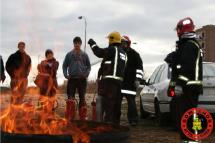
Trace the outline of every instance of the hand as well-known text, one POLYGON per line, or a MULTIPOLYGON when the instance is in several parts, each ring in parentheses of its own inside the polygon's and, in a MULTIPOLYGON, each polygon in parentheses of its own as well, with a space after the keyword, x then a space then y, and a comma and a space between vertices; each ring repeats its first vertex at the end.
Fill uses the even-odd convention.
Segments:
POLYGON ((137 89, 140 85, 140 82, 137 80, 136 79, 135 84, 135 85, 137 89))
POLYGON ((92 39, 89 39, 88 44, 91 46, 97 43, 92 39))
POLYGON ((4 82, 6 78, 6 76, 4 74, 1 78, 2 83, 4 83, 4 82))
POLYGON ((175 95, 177 96, 181 96, 183 94, 183 90, 181 86, 177 85, 175 87, 175 95))

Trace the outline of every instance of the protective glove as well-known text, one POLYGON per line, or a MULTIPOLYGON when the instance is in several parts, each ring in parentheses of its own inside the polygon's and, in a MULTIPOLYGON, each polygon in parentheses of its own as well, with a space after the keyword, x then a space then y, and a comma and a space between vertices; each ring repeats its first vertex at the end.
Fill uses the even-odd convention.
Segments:
POLYGON ((183 94, 183 90, 181 86, 177 85, 175 87, 175 95, 177 96, 181 96, 183 94))
POLYGON ((1 80, 3 84, 5 80, 6 78, 6 76, 4 75, 2 75, 1 80))
POLYGON ((136 88, 138 88, 140 85, 140 81, 136 80, 135 83, 136 88))
POLYGON ((91 46, 97 43, 92 39, 89 39, 88 44, 91 46))

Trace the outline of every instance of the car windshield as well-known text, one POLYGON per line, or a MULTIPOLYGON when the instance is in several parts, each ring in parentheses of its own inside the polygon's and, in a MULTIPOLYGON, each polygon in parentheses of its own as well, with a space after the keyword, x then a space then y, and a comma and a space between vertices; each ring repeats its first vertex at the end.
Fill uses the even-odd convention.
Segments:
POLYGON ((215 77, 215 64, 211 63, 206 63, 204 64, 203 65, 203 76, 206 77, 215 77))

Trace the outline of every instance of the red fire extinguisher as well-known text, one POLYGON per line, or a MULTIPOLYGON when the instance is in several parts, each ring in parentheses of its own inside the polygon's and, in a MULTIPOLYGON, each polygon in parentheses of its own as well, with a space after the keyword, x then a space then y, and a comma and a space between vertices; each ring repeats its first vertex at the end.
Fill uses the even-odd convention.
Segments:
POLYGON ((87 106, 85 102, 79 109, 79 119, 82 120, 87 120, 87 106))
POLYGON ((75 99, 68 99, 66 102, 66 110, 65 115, 66 119, 70 120, 74 120, 75 119, 76 109, 76 103, 75 99))
POLYGON ((91 101, 92 111, 92 120, 95 121, 96 121, 96 104, 95 99, 94 101, 95 95, 92 102, 91 101))

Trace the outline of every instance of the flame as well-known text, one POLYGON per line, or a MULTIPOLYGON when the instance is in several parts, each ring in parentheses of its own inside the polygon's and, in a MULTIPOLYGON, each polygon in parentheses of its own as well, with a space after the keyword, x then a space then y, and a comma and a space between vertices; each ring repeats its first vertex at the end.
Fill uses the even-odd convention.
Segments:
POLYGON ((52 105, 53 99, 47 98, 49 97, 45 97, 41 100, 45 103, 40 108, 36 107, 31 103, 25 103, 17 105, 13 104, 12 104, 7 108, 2 111, 1 110, 0 121, 0 125, 2 130, 9 133, 28 134, 40 134, 59 135, 71 135, 73 138, 73 143, 83 142, 84 143, 89 143, 90 138, 89 135, 81 130, 75 125, 70 122, 64 118, 59 117, 59 116, 52 112, 52 105))
POLYGON ((95 126, 95 125, 88 124, 85 122, 71 122, 65 118, 59 117, 61 116, 52 111, 53 106, 53 102, 56 100, 56 96, 52 98, 44 96, 46 97, 39 98, 39 101, 44 103, 42 105, 38 106, 37 106, 30 102, 26 102, 21 104, 11 104, 0 112, 0 124, 1 130, 8 133, 25 134, 35 134, 58 135, 68 135, 72 137, 73 141, 73 143, 89 143, 90 141, 90 135, 95 134, 97 134, 103 132, 113 131, 114 130, 112 126, 108 124, 100 125, 95 126))

